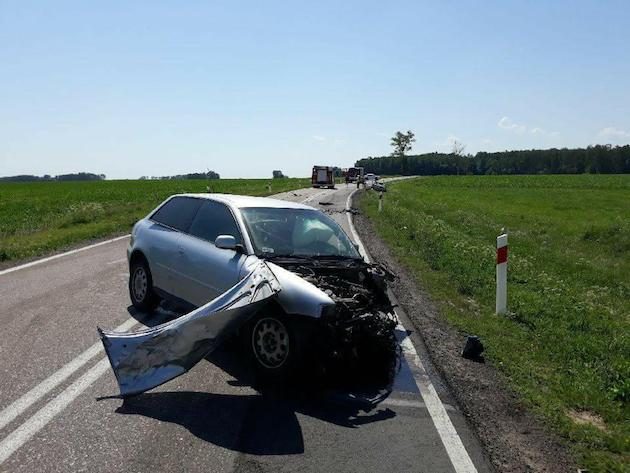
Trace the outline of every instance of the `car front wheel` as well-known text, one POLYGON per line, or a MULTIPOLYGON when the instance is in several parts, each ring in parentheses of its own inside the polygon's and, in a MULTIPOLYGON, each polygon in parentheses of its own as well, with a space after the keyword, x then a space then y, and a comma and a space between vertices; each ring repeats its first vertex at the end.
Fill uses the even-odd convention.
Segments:
POLYGON ((152 278, 150 270, 145 260, 137 260, 131 264, 130 270, 129 287, 130 298, 133 306, 137 309, 143 312, 151 312, 159 305, 159 298, 155 292, 153 286, 152 278))

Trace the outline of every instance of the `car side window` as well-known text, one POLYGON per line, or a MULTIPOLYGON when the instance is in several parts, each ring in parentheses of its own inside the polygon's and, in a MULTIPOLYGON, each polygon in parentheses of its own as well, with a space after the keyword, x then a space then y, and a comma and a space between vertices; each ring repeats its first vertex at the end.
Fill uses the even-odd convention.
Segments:
POLYGON ((207 200, 202 204, 193 221, 188 233, 213 243, 218 235, 231 235, 235 237, 237 243, 242 244, 242 238, 236 222, 229 208, 223 204, 215 201, 207 200))
POLYGON ((187 197, 174 197, 167 202, 154 213, 151 217, 152 220, 184 232, 188 231, 191 223, 201 204, 201 200, 187 197))

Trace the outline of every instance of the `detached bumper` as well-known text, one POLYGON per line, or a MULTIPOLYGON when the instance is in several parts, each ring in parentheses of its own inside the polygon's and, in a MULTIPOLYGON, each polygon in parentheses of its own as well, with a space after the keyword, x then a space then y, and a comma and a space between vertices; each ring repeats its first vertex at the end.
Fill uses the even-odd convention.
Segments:
POLYGON ((118 383, 121 396, 138 394, 158 386, 188 371, 204 357, 218 346, 222 339, 234 332, 280 291, 280 284, 265 263, 261 262, 250 274, 229 290, 209 303, 177 319, 155 327, 131 333, 117 333, 98 329, 102 341, 118 383))

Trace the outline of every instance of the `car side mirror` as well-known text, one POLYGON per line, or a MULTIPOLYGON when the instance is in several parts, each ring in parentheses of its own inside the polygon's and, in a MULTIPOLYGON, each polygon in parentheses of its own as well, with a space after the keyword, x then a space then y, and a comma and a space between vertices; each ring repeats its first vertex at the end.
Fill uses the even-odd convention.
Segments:
POLYGON ((216 237, 214 244, 217 248, 235 250, 237 250, 238 245, 235 237, 231 235, 220 235, 216 237))

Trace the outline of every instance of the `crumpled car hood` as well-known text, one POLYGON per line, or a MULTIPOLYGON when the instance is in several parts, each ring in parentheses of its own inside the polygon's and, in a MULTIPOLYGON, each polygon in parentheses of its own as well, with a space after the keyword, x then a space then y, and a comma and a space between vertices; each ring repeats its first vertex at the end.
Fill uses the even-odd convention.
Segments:
POLYGON ((335 302, 323 291, 310 282, 304 279, 299 275, 271 262, 266 262, 268 266, 273 272, 281 286, 282 290, 278 296, 278 302, 287 314, 298 314, 318 318, 325 312, 327 306, 335 306, 335 302))
POLYGON ((217 347, 224 338, 234 332, 280 291, 281 286, 274 274, 264 262, 259 262, 247 276, 225 293, 201 307, 176 319, 154 327, 131 333, 118 333, 98 329, 102 341, 119 385, 121 396, 127 396, 140 393, 158 386, 186 372, 217 347))

